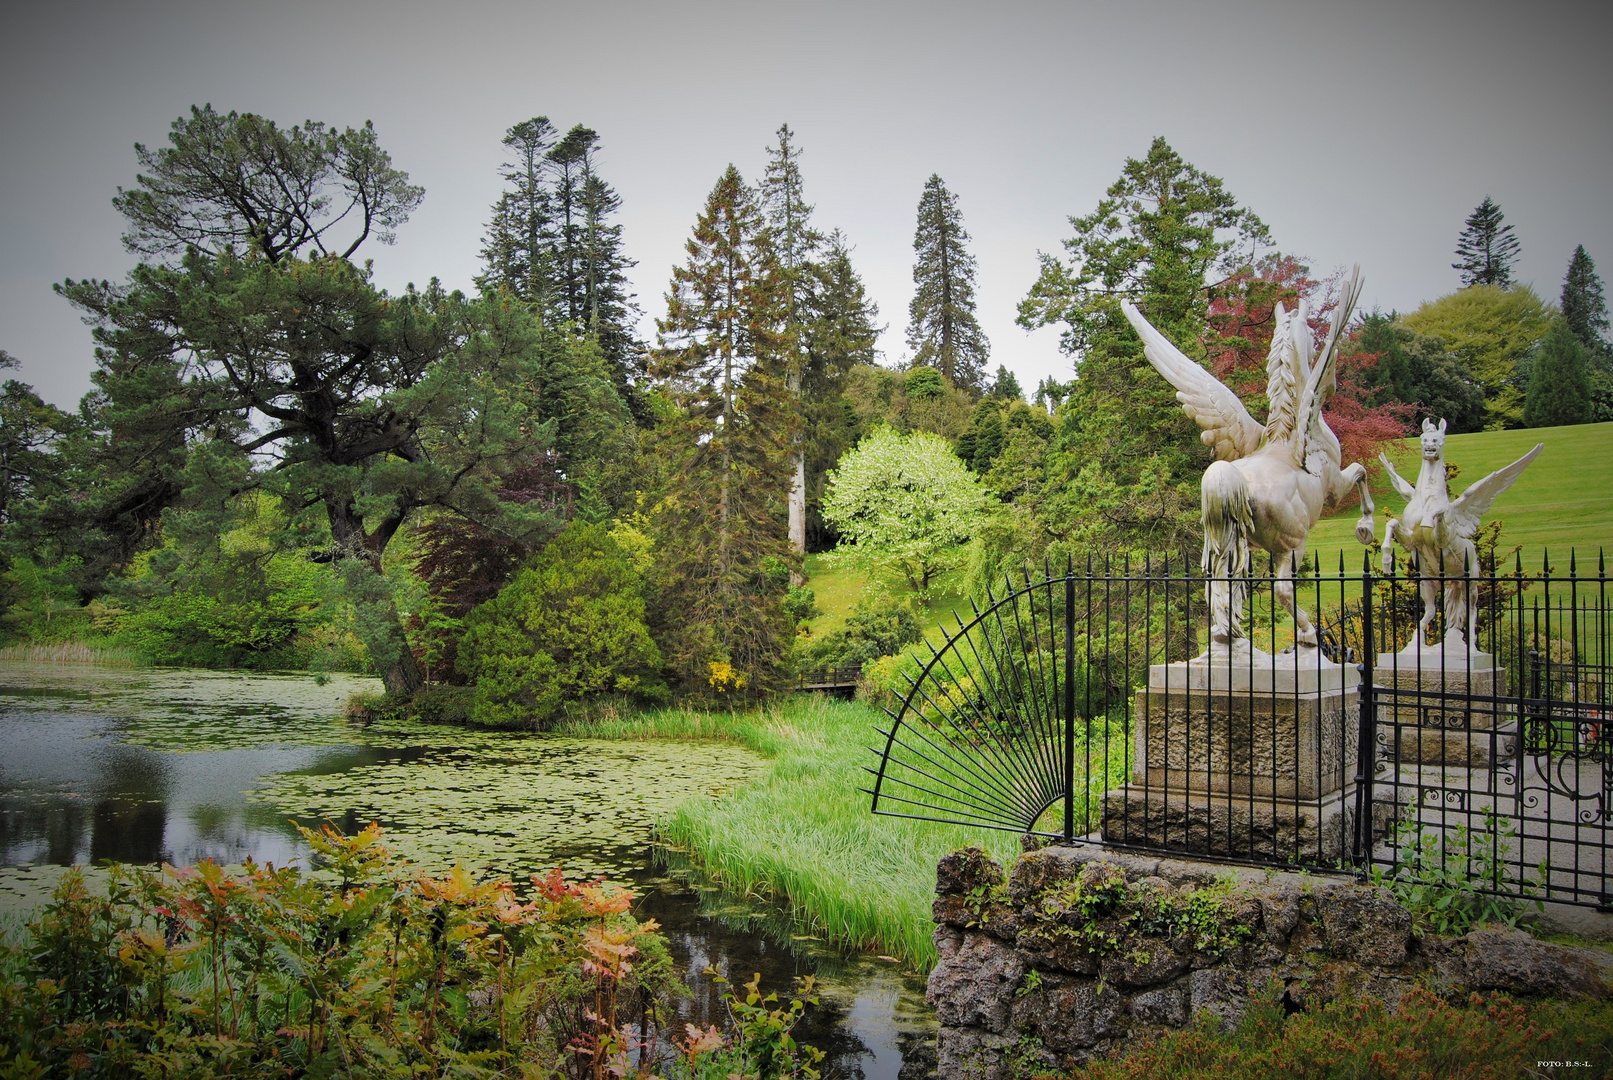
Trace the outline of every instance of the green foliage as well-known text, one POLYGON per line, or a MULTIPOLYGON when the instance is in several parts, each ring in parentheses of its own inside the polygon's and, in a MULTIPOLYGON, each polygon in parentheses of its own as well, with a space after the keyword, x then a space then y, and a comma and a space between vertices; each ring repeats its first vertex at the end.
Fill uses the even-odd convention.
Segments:
POLYGON ((1493 808, 1484 808, 1482 828, 1471 829, 1464 822, 1446 830, 1424 830, 1415 822, 1397 822, 1390 840, 1396 850, 1396 870, 1388 875, 1377 865, 1372 868, 1374 883, 1389 887, 1401 904, 1413 913, 1416 933, 1432 932, 1444 936, 1460 936, 1484 922, 1515 926, 1527 910, 1519 901, 1495 894, 1495 890, 1535 892, 1547 874, 1542 864, 1534 881, 1525 873, 1520 881, 1511 848, 1519 835, 1513 824, 1502 824, 1493 808))
POLYGON ((1486 418, 1484 388, 1472 376, 1461 359, 1438 338, 1414 332, 1397 321, 1395 315, 1374 312, 1363 317, 1355 331, 1352 344, 1363 353, 1374 356, 1366 376, 1380 387, 1372 396, 1371 403, 1400 402, 1417 406, 1420 415, 1445 419, 1451 434, 1482 430, 1486 418))
POLYGON ((1559 306, 1562 317, 1579 340, 1604 367, 1610 360, 1606 336, 1609 325, 1603 286, 1593 261, 1582 245, 1577 245, 1566 272, 1559 306))
POLYGON ((27 939, 0 954, 0 1067, 7 1075, 168 1076, 464 1076, 637 1077, 629 1020, 655 1014, 682 990, 662 939, 628 912, 632 894, 601 882, 567 883, 558 869, 533 881, 524 902, 507 881, 475 881, 458 867, 440 879, 425 876, 386 850, 374 825, 353 837, 304 829, 317 869, 314 873, 251 864, 232 874, 209 862, 184 870, 113 867, 106 897, 94 894, 76 869, 64 876, 51 901, 27 929, 27 939))
POLYGON ((1053 887, 1032 901, 1032 936, 1049 941, 1070 941, 1096 957, 1125 951, 1136 955, 1184 938, 1194 950, 1216 959, 1253 938, 1253 928, 1236 920, 1227 902, 1227 889, 1213 887, 1182 892, 1161 890, 1140 883, 1128 884, 1118 869, 1106 874, 1083 875, 1082 879, 1053 887))
POLYGON ((1174 551, 1197 529, 1198 479, 1207 460, 1195 424, 1182 413, 1171 387, 1146 363, 1141 346, 1118 307, 1127 298, 1191 357, 1202 358, 1208 306, 1207 280, 1231 279, 1269 239, 1266 227, 1251 210, 1241 207, 1220 181, 1184 161, 1161 137, 1155 139, 1144 159, 1127 159, 1120 176, 1090 215, 1070 218, 1075 234, 1064 242, 1068 259, 1042 253, 1040 275, 1020 304, 1018 322, 1027 329, 1061 324, 1061 350, 1075 359, 1077 376, 1072 394, 1057 411, 1058 432, 1047 455, 1042 497, 1025 500, 1041 527, 1027 529, 1011 551, 994 554, 989 561, 1002 570, 1040 553, 1050 533, 1075 550, 1130 548, 1174 551))
POLYGON ((1527 287, 1508 289, 1488 284, 1477 284, 1419 306, 1416 310, 1400 316, 1399 323, 1417 334, 1438 338, 1461 362, 1470 376, 1485 389, 1486 429, 1517 426, 1522 422, 1523 380, 1530 356, 1546 333, 1553 315, 1548 307, 1527 287))
POLYGON ((882 597, 861 601, 843 626, 812 642, 805 652, 805 661, 810 665, 863 665, 880 657, 895 655, 921 639, 921 632, 910 605, 894 598, 882 597))
POLYGON ((666 477, 649 515, 656 541, 657 637, 685 693, 725 696, 735 689, 747 696, 763 695, 777 685, 793 635, 782 602, 797 557, 790 548, 785 515, 799 418, 786 379, 794 359, 789 336, 780 331, 783 294, 778 261, 755 193, 731 165, 718 179, 691 233, 684 265, 675 267, 653 368, 667 389, 651 449, 666 477), (734 676, 719 683, 711 680, 719 665, 734 676))
POLYGON ((995 374, 989 393, 991 397, 1010 401, 1023 399, 1024 393, 1014 373, 1005 366, 1000 364, 995 374))
POLYGON ((1461 1077, 1465 1080, 1508 1080, 1522 1076, 1567 1077, 1605 1074, 1613 1069, 1613 1004, 1606 1001, 1519 1003, 1499 994, 1453 1002, 1421 987, 1407 992, 1392 1011, 1379 998, 1343 999, 1288 1017, 1275 987, 1255 999, 1234 1031, 1222 1033, 1218 1021, 1206 1015, 1196 1025, 1141 1044, 1114 1059, 1093 1061, 1070 1075, 1085 1080, 1193 1080, 1211 1076, 1228 1080, 1274 1080, 1298 1076, 1311 1080, 1418 1080, 1461 1077))
POLYGON ((937 174, 927 179, 918 207, 913 276, 915 291, 909 306, 908 347, 913 350, 912 364, 934 368, 946 379, 946 384, 979 393, 990 346, 975 316, 976 261, 965 246, 970 236, 964 229, 956 197, 937 174))
MULTIPOLYGON (((672 1080, 794 1080, 818 1080, 820 1074, 816 1066, 824 1058, 824 1051, 798 1043, 792 1034, 807 1006, 819 1004, 813 995, 814 980, 810 975, 801 980, 798 995, 781 1007, 777 993, 761 994, 759 973, 742 987, 743 996, 725 988, 720 995, 733 1035, 727 1040, 714 1025, 703 1030, 686 1024, 687 1038, 676 1043, 684 1056, 673 1062, 669 1075, 672 1080)), ((730 981, 708 968, 708 972, 719 986, 727 987, 730 981)))
POLYGON ((486 726, 548 726, 565 703, 605 695, 634 696, 651 688, 661 658, 645 624, 645 605, 638 576, 627 556, 602 526, 574 522, 541 552, 530 567, 520 572, 495 598, 472 612, 459 648, 459 669, 475 686, 470 718, 486 726))
POLYGON ((985 512, 988 495, 941 437, 922 432, 902 435, 883 427, 875 429, 843 459, 830 478, 830 488, 824 498, 824 514, 851 546, 842 548, 845 558, 864 566, 898 571, 916 593, 924 595, 937 575, 958 563, 957 546, 970 538, 985 512))
POLYGON ((1520 248, 1519 241, 1512 234, 1513 226, 1502 224, 1504 215, 1497 204, 1487 194, 1481 203, 1468 217, 1456 248, 1457 262, 1451 265, 1460 272, 1463 287, 1482 285, 1506 289, 1510 287, 1520 248))
POLYGON ((1546 427, 1588 423, 1594 418, 1588 350, 1572 329, 1567 318, 1554 318, 1530 362, 1528 385, 1522 417, 1525 427, 1546 427))
POLYGON ((798 625, 821 615, 821 611, 817 606, 815 593, 811 588, 804 586, 791 586, 786 594, 783 604, 784 610, 798 625))

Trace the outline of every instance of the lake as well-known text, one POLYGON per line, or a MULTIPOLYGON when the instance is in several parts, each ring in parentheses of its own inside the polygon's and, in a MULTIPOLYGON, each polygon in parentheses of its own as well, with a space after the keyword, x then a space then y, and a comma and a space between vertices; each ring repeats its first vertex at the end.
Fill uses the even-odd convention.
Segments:
POLYGON ((390 846, 432 873, 462 865, 517 880, 557 865, 576 878, 604 874, 641 892, 635 910, 660 922, 676 958, 690 973, 691 996, 679 1008, 689 1022, 712 1023, 720 1007, 707 966, 738 984, 761 971, 764 989, 787 993, 798 976, 817 975, 822 1005, 809 1011, 798 1036, 826 1051, 824 1075, 909 1080, 933 1069, 933 1015, 923 1003, 923 983, 891 962, 834 951, 769 905, 734 900, 704 886, 651 844, 653 823, 687 798, 716 798, 758 775, 763 761, 749 750, 722 743, 630 742, 495 732, 393 721, 361 726, 343 719, 342 706, 354 692, 379 690, 377 681, 349 676, 266 675, 171 669, 117 669, 55 664, 0 664, 0 916, 13 923, 46 895, 63 867, 109 859, 133 863, 300 862, 308 853, 294 825, 332 822, 349 832, 378 821, 390 846))

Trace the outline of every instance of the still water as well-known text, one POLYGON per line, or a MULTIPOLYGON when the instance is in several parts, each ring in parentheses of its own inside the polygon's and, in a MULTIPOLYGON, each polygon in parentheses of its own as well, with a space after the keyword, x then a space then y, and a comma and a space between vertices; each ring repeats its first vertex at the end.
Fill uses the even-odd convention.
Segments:
POLYGON ((0 664, 0 913, 12 918, 45 896, 62 867, 108 859, 138 863, 255 860, 287 865, 307 854, 293 823, 333 822, 349 832, 378 820, 391 846, 433 873, 457 864, 519 880, 559 864, 572 876, 604 875, 637 886, 640 916, 658 919, 677 959, 691 971, 687 1020, 710 1023, 719 1008, 712 982, 700 974, 708 965, 738 984, 760 971, 764 988, 786 992, 799 975, 817 975, 822 1005, 810 1011, 799 1036, 829 1053, 824 1065, 841 1077, 913 1080, 933 1067, 933 1017, 924 1005, 922 983, 886 960, 838 954, 767 906, 726 899, 657 860, 650 844, 652 822, 688 798, 716 798, 757 776, 762 762, 748 750, 723 744, 638 743, 499 733, 401 723, 357 726, 342 719, 341 706, 353 692, 379 689, 375 681, 340 675, 321 686, 311 676, 0 664))

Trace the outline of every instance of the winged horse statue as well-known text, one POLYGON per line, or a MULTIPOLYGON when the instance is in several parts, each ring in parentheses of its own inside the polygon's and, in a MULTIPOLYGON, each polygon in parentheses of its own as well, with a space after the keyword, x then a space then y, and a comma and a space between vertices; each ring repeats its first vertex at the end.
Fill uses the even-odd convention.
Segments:
POLYGON ((1480 527, 1482 518, 1499 496, 1511 486, 1544 446, 1540 442, 1521 458, 1472 484, 1454 501, 1449 496, 1447 466, 1443 457, 1447 422, 1430 418, 1423 421, 1420 439, 1422 465, 1415 486, 1403 479, 1386 456, 1379 454, 1390 479, 1407 504, 1400 516, 1388 520, 1382 546, 1384 572, 1393 571, 1393 543, 1398 541, 1416 561, 1424 612, 1408 651, 1447 646, 1450 632, 1454 630, 1462 639, 1465 653, 1473 650, 1477 611, 1471 595, 1479 569, 1477 552, 1472 539, 1480 527), (1426 637, 1436 611, 1443 582, 1446 640, 1432 644, 1426 637))
POLYGON ((1253 544, 1268 552, 1276 565, 1276 595, 1295 621, 1297 647, 1316 648, 1318 634, 1308 615, 1296 604, 1294 574, 1304 557, 1307 536, 1326 508, 1339 502, 1353 486, 1359 489, 1363 510, 1355 531, 1364 546, 1374 545, 1375 525, 1365 466, 1357 462, 1341 469, 1342 447, 1324 420, 1323 406, 1336 390, 1336 354, 1341 334, 1361 292, 1358 265, 1331 319, 1329 333, 1319 354, 1315 354, 1304 300, 1290 313, 1279 302, 1267 365, 1270 408, 1266 424, 1256 423, 1236 394, 1174 346, 1127 301, 1121 309, 1143 341, 1147 360, 1175 389, 1181 408, 1203 428, 1201 439, 1217 453, 1200 482, 1205 534, 1202 565, 1209 582, 1212 651, 1248 645, 1241 624, 1253 544))

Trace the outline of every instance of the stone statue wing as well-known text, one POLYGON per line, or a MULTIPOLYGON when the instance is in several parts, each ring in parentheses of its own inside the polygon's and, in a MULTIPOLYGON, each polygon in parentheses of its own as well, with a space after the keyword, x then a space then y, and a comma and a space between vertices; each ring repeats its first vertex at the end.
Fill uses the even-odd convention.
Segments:
POLYGON ((1250 415, 1239 398, 1211 374, 1184 354, 1146 320, 1132 304, 1122 301, 1123 312, 1144 343, 1145 354, 1150 363, 1177 391, 1176 398, 1186 413, 1203 429, 1201 439, 1214 450, 1217 460, 1234 460, 1252 454, 1260 445, 1264 429, 1250 415))
POLYGON ((1452 501, 1450 508, 1444 515, 1444 523, 1453 528, 1458 536, 1471 539, 1482 525, 1482 519, 1499 496, 1512 485, 1543 447, 1542 442, 1516 461, 1492 473, 1471 485, 1461 496, 1452 501))
MULTIPOLYGON (((1336 456, 1337 442, 1326 427, 1322 408, 1336 390, 1336 360, 1339 341, 1361 292, 1362 284, 1357 264, 1332 315, 1329 333, 1320 354, 1312 364, 1309 360, 1310 337, 1302 303, 1292 323, 1295 355, 1303 359, 1309 368, 1299 405, 1296 437, 1291 440, 1292 464, 1303 470, 1312 444, 1319 441, 1332 440, 1336 456)), ((1268 438, 1275 438, 1268 430, 1268 438)))

